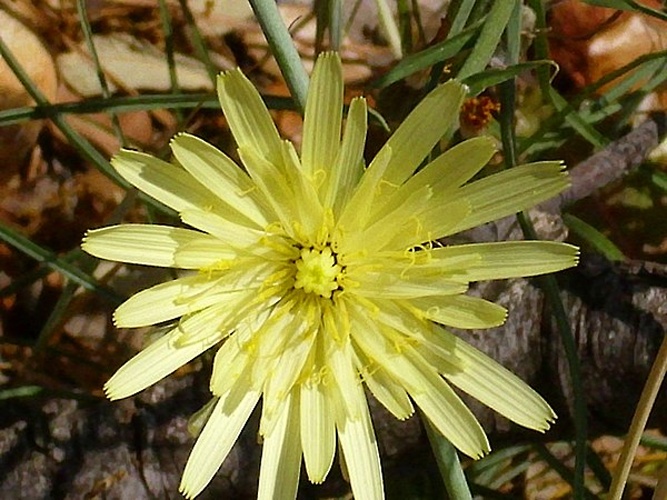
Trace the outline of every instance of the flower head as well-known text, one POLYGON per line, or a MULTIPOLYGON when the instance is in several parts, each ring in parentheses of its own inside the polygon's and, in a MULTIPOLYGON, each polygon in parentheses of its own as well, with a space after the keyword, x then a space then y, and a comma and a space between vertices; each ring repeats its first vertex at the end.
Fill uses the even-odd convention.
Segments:
POLYGON ((290 142, 281 139, 257 91, 238 69, 218 77, 219 100, 235 139, 244 170, 212 145, 185 133, 172 140, 173 162, 166 162, 139 152, 124 150, 113 159, 113 165, 128 182, 177 211, 188 228, 129 223, 88 232, 82 247, 89 253, 109 260, 189 270, 176 279, 139 292, 116 309, 115 320, 119 327, 142 327, 176 320, 170 331, 126 363, 104 386, 111 400, 131 396, 164 377, 209 348, 217 346, 210 388, 217 400, 184 468, 181 490, 189 499, 201 492, 219 468, 259 400, 263 399, 260 432, 264 439, 258 492, 261 498, 294 498, 302 459, 311 482, 323 482, 333 464, 337 441, 346 461, 355 498, 372 500, 384 496, 379 456, 366 399, 365 387, 399 420, 413 415, 415 403, 445 437, 464 453, 477 458, 490 451, 487 439, 477 420, 452 389, 452 384, 519 424, 543 432, 555 416, 545 401, 517 377, 442 327, 484 328, 502 325, 507 312, 500 306, 466 294, 469 282, 532 275, 565 269, 576 264, 576 248, 562 243, 530 241, 441 246, 435 240, 527 208, 562 191, 569 181, 557 162, 529 164, 471 182, 495 151, 491 140, 479 137, 461 143, 417 169, 456 119, 466 88, 452 80, 433 90, 402 123, 366 169, 363 158, 368 115, 364 98, 353 99, 342 128, 343 89, 340 59, 329 52, 318 58, 309 90, 300 156, 290 142))

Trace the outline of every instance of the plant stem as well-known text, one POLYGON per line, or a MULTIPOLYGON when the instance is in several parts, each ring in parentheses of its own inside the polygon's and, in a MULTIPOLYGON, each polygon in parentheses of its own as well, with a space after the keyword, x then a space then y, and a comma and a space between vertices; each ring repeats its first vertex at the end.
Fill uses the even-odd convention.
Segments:
POLYGON ((292 96, 302 114, 305 108, 309 79, 299 55, 294 45, 290 34, 281 17, 275 0, 248 0, 251 6, 281 71, 292 96))

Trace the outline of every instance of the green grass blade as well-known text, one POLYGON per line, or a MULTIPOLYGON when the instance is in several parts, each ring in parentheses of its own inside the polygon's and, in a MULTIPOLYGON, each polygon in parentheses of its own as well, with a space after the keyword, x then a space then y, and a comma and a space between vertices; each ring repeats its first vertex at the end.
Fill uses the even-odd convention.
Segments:
POLYGON ((44 263, 52 269, 57 271, 67 278, 87 289, 91 290, 112 301, 113 303, 118 304, 123 300, 116 292, 102 285, 93 277, 66 260, 59 257, 53 252, 38 245, 26 237, 14 230, 4 225, 0 224, 0 240, 1 240, 36 260, 44 263))
POLYGON ((298 109, 303 113, 307 96, 309 79, 299 55, 294 45, 290 34, 282 19, 275 0, 248 0, 251 6, 276 60, 298 109))
POLYGON ((477 0, 453 0, 450 4, 448 8, 446 20, 451 22, 451 26, 447 38, 451 38, 462 32, 467 23, 476 1, 477 0))
POLYGON ((483 23, 478 22, 458 35, 445 41, 433 45, 419 52, 406 57, 401 60, 387 73, 372 83, 372 87, 384 88, 417 72, 426 69, 435 64, 442 62, 455 56, 477 35, 479 26, 483 23))
POLYGON ((563 220, 571 231, 587 243, 598 252, 606 257, 609 261, 623 261, 625 257, 620 249, 614 243, 592 226, 575 216, 570 214, 563 214, 563 220))
POLYGON ((541 61, 535 61, 520 63, 501 69, 489 69, 472 75, 462 81, 470 88, 469 95, 473 96, 479 94, 489 87, 494 86, 507 81, 513 79, 522 73, 526 71, 532 70, 544 65, 548 65, 552 67, 556 67, 552 60, 543 60, 541 61))
MULTIPOLYGON (((103 98, 109 98, 111 94, 109 88, 105 74, 100 62, 97 51, 94 44, 92 30, 88 18, 86 7, 86 0, 77 0, 77 9, 79 17, 79 23, 82 28, 85 42, 93 61, 95 67, 103 98)), ((123 147, 127 145, 126 140, 122 131, 118 117, 113 111, 110 115, 113 129, 118 141, 123 147)))
POLYGON ((421 416, 426 430, 428 439, 449 497, 458 500, 472 500, 472 495, 458 457, 457 452, 453 445, 436 430, 426 416, 422 414, 421 416))
POLYGON ((485 22, 480 31, 479 36, 472 51, 458 73, 456 78, 464 79, 476 73, 483 71, 491 59, 500 41, 503 32, 517 3, 517 0, 505 0, 493 2, 485 22))

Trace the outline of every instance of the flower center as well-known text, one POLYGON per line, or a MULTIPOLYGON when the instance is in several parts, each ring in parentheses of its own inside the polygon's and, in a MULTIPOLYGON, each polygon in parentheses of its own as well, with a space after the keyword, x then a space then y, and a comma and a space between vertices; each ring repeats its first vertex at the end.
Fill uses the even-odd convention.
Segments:
POLYGON ((342 270, 341 265, 337 263, 336 258, 329 247, 325 247, 323 250, 311 249, 302 249, 300 257, 296 262, 296 274, 294 286, 297 289, 303 289, 305 292, 318 294, 325 298, 330 298, 333 291, 339 288, 339 284, 337 280, 342 270))

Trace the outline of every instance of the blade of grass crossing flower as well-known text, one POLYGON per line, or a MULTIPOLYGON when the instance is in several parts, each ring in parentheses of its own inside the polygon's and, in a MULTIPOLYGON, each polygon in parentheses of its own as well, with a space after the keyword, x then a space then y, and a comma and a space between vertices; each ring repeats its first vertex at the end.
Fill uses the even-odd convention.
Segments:
POLYGON ((285 80, 292 96, 299 109, 303 112, 306 104, 309 82, 308 76, 288 30, 283 21, 275 0, 248 0, 257 18, 285 80))
MULTIPOLYGON (((85 157, 99 168, 103 173, 123 187, 128 189, 132 187, 110 167, 109 163, 92 145, 70 126, 68 122, 60 114, 50 117, 73 146, 85 157)), ((28 92, 38 105, 49 105, 48 101, 27 74, 8 48, 0 36, 0 54, 28 92)), ((161 210, 165 207, 155 206, 161 210)))
POLYGON ((299 391, 296 389, 284 399, 278 419, 270 434, 264 436, 257 499, 262 500, 293 500, 296 496, 299 480, 301 465, 301 452, 299 428, 299 420, 300 404, 299 391))
POLYGON ((464 79, 472 75, 483 71, 491 59, 500 41, 503 32, 515 7, 517 0, 493 1, 487 17, 487 21, 483 24, 475 45, 472 51, 457 75, 457 78, 464 79))
MULTIPOLYGON (((311 79, 306 107, 304 120, 301 162, 305 175, 313 180, 319 177, 323 179, 328 173, 338 154, 340 139, 343 103, 343 83, 341 62, 337 53, 330 52, 319 55, 311 79)), ((322 186, 327 187, 323 182, 322 186)))
POLYGON ((188 32, 190 36, 199 60, 203 62, 213 85, 215 85, 217 70, 209 54, 209 51, 205 41, 198 27, 194 16, 186 0, 178 0, 186 22, 189 28, 188 32))
POLYGON ((251 413, 257 404, 260 396, 259 392, 247 391, 237 405, 229 409, 225 408, 230 394, 229 392, 221 397, 191 452, 183 474, 179 490, 186 498, 191 499, 198 495, 210 481, 232 448, 251 413))
POLYGON ((422 416, 422 421, 424 422, 427 435, 449 498, 453 498, 459 500, 472 500, 472 495, 468 486, 467 481, 459 460, 456 450, 447 439, 440 435, 428 418, 422 416))

